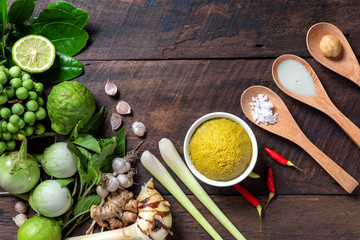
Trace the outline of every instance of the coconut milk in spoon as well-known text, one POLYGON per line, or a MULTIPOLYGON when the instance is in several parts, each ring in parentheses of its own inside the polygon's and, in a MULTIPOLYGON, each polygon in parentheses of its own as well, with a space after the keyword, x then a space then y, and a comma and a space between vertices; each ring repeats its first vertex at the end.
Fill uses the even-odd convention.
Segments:
POLYGON ((280 83, 288 90, 292 92, 303 96, 312 97, 317 95, 317 94, 313 80, 311 76, 307 70, 302 64, 295 60, 289 59, 281 62, 277 68, 277 73, 280 83))

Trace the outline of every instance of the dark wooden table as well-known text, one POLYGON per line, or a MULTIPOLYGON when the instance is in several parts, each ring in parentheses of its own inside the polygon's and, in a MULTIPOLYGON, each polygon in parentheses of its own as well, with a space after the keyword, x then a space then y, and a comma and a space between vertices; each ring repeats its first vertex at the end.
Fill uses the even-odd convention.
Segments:
MULTIPOLYGON (((239 102, 242 92, 248 87, 254 85, 267 86, 279 94, 302 129, 312 142, 356 179, 360 182, 360 150, 340 128, 326 115, 285 95, 273 82, 271 74, 271 65, 278 56, 287 53, 296 54, 306 59, 315 70, 334 104, 356 125, 360 127, 360 88, 353 83, 325 68, 311 57, 306 47, 305 38, 307 30, 315 23, 323 21, 333 23, 343 31, 356 54, 360 56, 360 1, 348 1, 323 0, 315 1, 275 0, 261 1, 230 1, 210 0, 206 1, 162 0, 113 0, 103 1, 75 0, 70 2, 89 12, 90 20, 85 28, 90 34, 88 45, 77 57, 85 65, 85 73, 77 79, 93 92, 98 106, 107 106, 110 113, 115 111, 116 100, 122 99, 130 103, 134 113, 125 119, 128 149, 135 147, 140 140, 131 133, 130 125, 134 120, 144 122, 149 130, 141 151, 148 149, 160 158, 157 142, 165 136, 173 141, 179 152, 183 152, 183 141, 187 130, 195 120, 207 113, 221 111, 232 113, 248 122, 257 137, 259 148, 259 156, 255 171, 261 175, 261 179, 247 179, 242 183, 258 197, 263 205, 267 199, 266 173, 269 166, 274 170, 277 194, 263 216, 263 231, 259 233, 259 220, 256 210, 231 187, 219 188, 202 185, 229 218, 248 239, 358 239, 360 234, 360 220, 359 188, 349 195, 306 153, 293 143, 271 134, 250 123, 243 114, 239 102), (276 163, 269 158, 264 151, 264 146, 276 150, 303 169, 303 173, 276 163), (114 99, 104 94, 103 88, 107 79, 114 81, 120 89, 120 96, 114 99)), ((156 180, 155 186, 171 204, 173 217, 173 236, 166 239, 210 239, 209 235, 156 180)), ((17 228, 11 220, 15 215, 13 208, 16 197, 0 197, 0 240, 15 240, 17 228)), ((233 239, 226 230, 189 191, 175 176, 180 186, 224 239, 233 239)), ((139 163, 134 190, 138 194, 141 185, 152 176, 139 163)), ((52 1, 36 1, 37 13, 52 1)), ((113 134, 107 119, 103 136, 108 137, 113 134)), ((89 221, 76 231, 74 235, 83 234, 89 225, 89 221)))

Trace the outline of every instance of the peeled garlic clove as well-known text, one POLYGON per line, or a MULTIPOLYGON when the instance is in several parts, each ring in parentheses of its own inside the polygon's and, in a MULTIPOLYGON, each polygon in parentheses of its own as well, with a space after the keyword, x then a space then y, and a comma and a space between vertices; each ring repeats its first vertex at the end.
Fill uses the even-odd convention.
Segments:
POLYGON ((119 101, 116 107, 116 111, 120 114, 123 115, 130 114, 131 112, 131 107, 127 102, 123 101, 119 101))
POLYGON ((134 122, 132 125, 132 129, 135 134, 136 135, 140 137, 144 136, 147 131, 147 130, 144 124, 140 122, 134 122))
POLYGON ((113 131, 114 130, 115 130, 119 128, 120 127, 122 123, 122 119, 120 115, 115 113, 113 113, 110 119, 110 123, 113 131))
POLYGON ((112 82, 108 80, 107 79, 107 83, 105 85, 105 91, 107 95, 112 96, 116 95, 117 91, 117 86, 112 82))
POLYGON ((18 227, 19 227, 27 220, 27 216, 24 214, 17 214, 13 219, 13 220, 18 227))

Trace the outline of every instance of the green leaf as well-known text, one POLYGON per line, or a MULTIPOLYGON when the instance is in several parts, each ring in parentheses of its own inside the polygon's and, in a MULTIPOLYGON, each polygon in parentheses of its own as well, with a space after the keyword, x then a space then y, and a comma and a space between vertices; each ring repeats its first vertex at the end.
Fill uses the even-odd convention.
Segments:
POLYGON ((66 179, 56 179, 56 181, 62 186, 60 187, 64 187, 68 185, 74 181, 75 181, 75 178, 70 178, 66 179))
POLYGON ((112 156, 107 157, 101 164, 100 168, 103 173, 111 173, 113 172, 112 163, 113 159, 117 156, 112 155, 112 156))
POLYGON ((91 159, 92 155, 88 150, 82 147, 79 146, 77 147, 79 150, 87 159, 91 159))
POLYGON ((60 9, 55 9, 57 8, 53 9, 45 9, 41 12, 40 13, 38 17, 35 21, 37 22, 35 23, 46 23, 61 22, 65 22, 77 25, 77 24, 79 20, 73 14, 60 9))
POLYGON ((79 120, 77 124, 75 126, 70 135, 69 139, 73 141, 73 140, 77 139, 76 138, 80 133, 80 129, 82 129, 84 125, 82 121, 83 120, 79 120))
POLYGON ((107 111, 105 107, 102 107, 96 114, 92 116, 92 117, 84 127, 79 130, 83 133, 94 134, 100 127, 103 123, 106 117, 107 111))
POLYGON ((44 133, 39 135, 35 135, 28 138, 30 139, 36 139, 43 138, 56 137, 56 133, 52 132, 46 132, 44 133))
POLYGON ((29 201, 30 196, 30 192, 22 194, 13 194, 13 196, 15 196, 26 201, 29 201))
POLYGON ((83 70, 83 66, 81 62, 76 59, 61 53, 57 52, 56 51, 56 56, 55 61, 52 67, 44 73, 33 75, 38 81, 45 83, 56 83, 66 81, 77 77, 82 74, 83 70))
POLYGON ((108 157, 112 155, 116 147, 117 143, 117 138, 115 137, 113 137, 109 139, 102 139, 100 140, 100 144, 102 147, 101 152, 100 154, 96 153, 92 156, 91 160, 95 165, 99 167, 101 166, 103 161, 108 157))
POLYGON ((54 22, 56 23, 50 23, 45 25, 40 32, 40 35, 42 35, 49 39, 54 45, 57 51, 70 56, 76 55, 85 46, 89 36, 86 31, 82 29, 75 25, 68 23, 60 23, 54 22))
POLYGON ((74 216, 77 216, 89 211, 92 205, 98 205, 100 204, 102 199, 100 199, 102 198, 98 195, 93 194, 95 195, 90 195, 86 197, 79 200, 74 209, 74 216))
POLYGON ((24 22, 30 18, 34 10, 35 6, 34 1, 32 0, 16 0, 11 6, 9 12, 9 22, 15 24, 20 24, 24 22))
POLYGON ((2 29, 4 30, 6 25, 8 24, 8 20, 7 5, 7 0, 0 0, 0 15, 1 13, 0 20, 1 21, 0 24, 2 25, 2 29))
POLYGON ((87 172, 88 160, 86 156, 80 151, 78 147, 77 147, 73 144, 72 143, 68 143, 67 147, 70 151, 74 157, 77 157, 79 161, 77 161, 78 170, 81 169, 85 172, 87 172))
POLYGON ((79 135, 78 135, 73 143, 77 145, 87 149, 93 151, 97 153, 100 153, 101 151, 100 146, 98 142, 92 135, 88 134, 81 134, 79 135))
POLYGON ((60 9, 67 12, 72 13, 78 20, 77 26, 78 26, 81 28, 83 28, 86 24, 88 22, 89 16, 87 12, 81 9, 77 8, 73 5, 67 2, 63 1, 58 1, 51 4, 46 8, 49 9, 60 9))
POLYGON ((102 177, 101 172, 98 166, 91 162, 89 162, 88 169, 88 176, 92 183, 96 185, 99 185, 102 177))
POLYGON ((125 127, 123 126, 120 130, 116 132, 117 133, 113 136, 117 138, 117 142, 116 147, 113 154, 118 156, 123 157, 126 155, 126 150, 125 133, 125 127))

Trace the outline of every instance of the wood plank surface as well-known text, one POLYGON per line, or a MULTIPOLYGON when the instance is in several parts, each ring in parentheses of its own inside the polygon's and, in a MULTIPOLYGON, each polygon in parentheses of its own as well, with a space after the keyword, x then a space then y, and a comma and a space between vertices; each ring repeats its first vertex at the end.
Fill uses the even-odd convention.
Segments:
MULTIPOLYGON (((263 215, 262 224, 262 232, 259 232, 259 218, 255 209, 243 199, 238 196, 220 196, 212 196, 213 199, 228 217, 247 239, 312 239, 316 240, 321 239, 355 239, 360 233, 360 223, 356 220, 360 211, 360 207, 357 196, 326 196, 318 195, 306 196, 280 195, 275 197, 263 215)), ((212 239, 205 231, 177 201, 171 196, 165 196, 171 205, 173 219, 172 236, 167 237, 168 240, 191 239, 212 239)), ((11 219, 15 216, 15 210, 6 208, 0 210, 0 235, 2 240, 16 240, 16 235, 17 227, 13 224, 11 219)), ((223 226, 222 226, 193 195, 189 198, 224 239, 233 239, 223 226)), ((82 235, 92 222, 87 221, 73 235, 82 235)), ((9 206, 13 206, 14 202, 13 197, 6 197, 1 201, 9 206)), ((261 196, 260 200, 263 205, 266 201, 266 196, 261 196)), ((96 231, 100 231, 97 227, 96 231)))
MULTIPOLYGON (((305 39, 307 30, 314 24, 321 21, 331 22, 337 26, 344 32, 355 52, 360 55, 360 33, 358 17, 358 0, 346 0, 342 1, 332 0, 306 1, 288 0, 259 1, 245 0, 234 1, 228 0, 199 0, 195 1, 177 0, 172 1, 162 0, 110 0, 106 1, 84 0, 70 0, 68 1, 89 12, 89 22, 85 28, 90 34, 88 48, 77 57, 82 60, 95 59, 101 60, 116 59, 156 59, 201 58, 235 58, 276 57, 285 53, 290 53, 302 56, 310 56, 306 48, 305 39)), ((36 8, 36 14, 54 0, 37 1, 36 8)))
MULTIPOLYGON (((89 12, 90 18, 85 29, 89 32, 90 38, 86 48, 76 57, 83 62, 85 73, 76 80, 88 87, 93 92, 98 107, 106 106, 110 115, 114 112, 117 101, 121 99, 130 103, 134 113, 124 118, 128 151, 134 148, 141 140, 132 133, 130 126, 133 121, 143 121, 149 130, 140 151, 148 149, 161 159, 157 145, 158 141, 164 137, 171 139, 181 154, 184 140, 187 130, 195 120, 207 113, 219 111, 232 113, 245 120, 254 132, 259 146, 259 157, 254 171, 261 175, 261 179, 246 179, 242 184, 258 196, 262 204, 266 203, 268 192, 266 184, 267 167, 273 167, 277 195, 263 216, 263 229, 259 233, 259 220, 256 210, 241 197, 232 187, 218 188, 202 184, 222 210, 248 239, 358 239, 360 224, 357 220, 360 213, 359 188, 350 196, 306 153, 293 143, 266 132, 248 121, 241 110, 239 99, 243 91, 248 87, 255 85, 267 86, 276 92, 284 101, 300 127, 313 143, 360 182, 360 150, 341 129, 326 115, 285 95, 273 82, 271 74, 272 63, 280 54, 291 53, 305 57, 320 78, 331 100, 355 125, 360 126, 360 87, 325 68, 311 58, 306 48, 305 35, 310 26, 321 21, 331 22, 343 30, 357 56, 360 56, 359 0, 328 0, 310 1, 282 0, 266 1, 196 0, 192 1, 176 0, 112 0, 106 1, 84 0, 68 0, 73 4, 89 12), (292 168, 281 166, 269 158, 263 150, 264 146, 274 149, 303 169, 303 173, 292 168), (121 92, 115 97, 106 96, 103 89, 107 78, 116 83, 121 92)), ((155 186, 171 204, 174 236, 166 239, 212 239, 186 211, 156 180, 155 186)), ((16 198, 0 196, 0 240, 15 240, 17 228, 11 220, 15 215, 13 208, 16 198)), ((185 192, 224 239, 233 239, 230 235, 175 176, 171 173, 185 192)), ((152 176, 138 163, 138 173, 135 178, 136 185, 131 188, 137 195, 141 186, 152 176)), ((112 136, 108 117, 98 136, 103 138, 112 136)), ((55 0, 36 1, 35 15, 55 0)), ((36 151, 47 146, 34 143, 29 147, 30 151, 36 151)), ((89 225, 88 221, 73 234, 83 234, 89 225)), ((46 93, 50 91, 51 86, 47 86, 46 93)))
MULTIPOLYGON (((195 120, 207 113, 219 111, 232 113, 247 121, 257 137, 259 148, 259 158, 255 170, 264 177, 260 179, 245 181, 254 192, 264 194, 267 190, 265 177, 268 165, 274 167, 275 175, 279 180, 277 184, 279 193, 288 194, 346 194, 335 182, 309 155, 292 143, 279 137, 266 132, 248 121, 242 112, 239 101, 242 92, 248 87, 254 85, 262 85, 267 86, 277 92, 287 105, 300 127, 312 142, 359 181, 360 175, 358 168, 360 157, 360 151, 345 133, 328 117, 324 114, 287 96, 276 86, 271 77, 271 67, 273 60, 233 60, 155 61, 125 61, 85 62, 86 72, 79 80, 92 90, 99 106, 105 105, 109 107, 109 113, 115 110, 115 106, 118 99, 122 99, 130 103, 133 109, 133 115, 124 118, 126 129, 126 134, 129 140, 129 148, 136 146, 139 140, 132 134, 130 126, 133 121, 143 121, 147 126, 149 131, 142 149, 148 149, 155 154, 160 157, 157 144, 161 138, 166 137, 172 140, 180 153, 187 130, 195 120), (304 173, 279 165, 269 158, 263 150, 264 147, 269 147, 279 152, 299 166, 304 169, 304 173), (109 78, 116 83, 120 90, 120 96, 116 99, 106 96, 103 91, 104 81, 109 78)), ((334 104, 359 127, 360 123, 359 95, 360 90, 355 84, 321 67, 316 67, 314 59, 308 62, 313 66, 334 104)), ((235 194, 228 188, 217 188, 206 186, 206 190, 212 194, 235 194)), ((138 182, 144 182, 151 176, 139 165, 138 182)), ((111 136, 112 132, 109 125, 104 129, 106 136, 111 136)))

